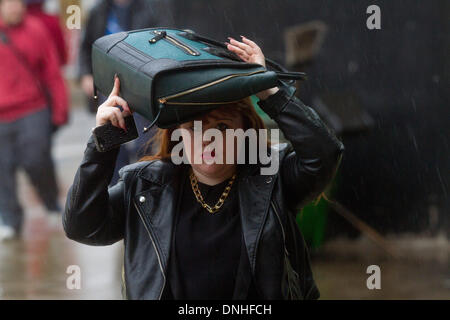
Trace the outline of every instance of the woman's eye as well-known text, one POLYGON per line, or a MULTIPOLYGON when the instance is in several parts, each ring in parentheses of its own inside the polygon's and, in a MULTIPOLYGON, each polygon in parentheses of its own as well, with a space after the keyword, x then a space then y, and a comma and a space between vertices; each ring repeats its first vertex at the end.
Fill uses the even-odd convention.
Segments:
POLYGON ((228 125, 227 125, 224 123, 218 123, 216 127, 218 130, 223 131, 229 128, 228 125))

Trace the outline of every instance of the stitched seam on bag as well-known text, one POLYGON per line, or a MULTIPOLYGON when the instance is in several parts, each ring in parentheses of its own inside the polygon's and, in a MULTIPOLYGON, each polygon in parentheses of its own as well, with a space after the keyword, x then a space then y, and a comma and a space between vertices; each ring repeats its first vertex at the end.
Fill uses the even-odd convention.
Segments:
MULTIPOLYGON (((148 59, 152 61, 156 59, 154 58, 148 54, 135 47, 134 47, 128 43, 124 41, 123 41, 120 43, 130 48, 135 52, 133 53, 139 54, 148 59)), ((149 62, 147 61, 142 61, 145 62, 149 62)))
MULTIPOLYGON (((147 63, 148 61, 143 60, 142 57, 139 57, 136 55, 131 54, 130 52, 125 50, 125 49, 120 47, 120 45, 119 47, 118 45, 116 49, 126 53, 128 55, 143 63, 147 63)), ((115 57, 126 63, 128 63, 128 61, 120 57, 115 57)))

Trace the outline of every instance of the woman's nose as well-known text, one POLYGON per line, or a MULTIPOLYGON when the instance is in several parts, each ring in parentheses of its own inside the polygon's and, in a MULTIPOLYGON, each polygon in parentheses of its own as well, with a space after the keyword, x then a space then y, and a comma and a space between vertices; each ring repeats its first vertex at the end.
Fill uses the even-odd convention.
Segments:
POLYGON ((214 142, 215 138, 214 136, 210 137, 210 140, 204 138, 206 137, 203 135, 202 144, 203 147, 205 147, 214 142))
POLYGON ((202 145, 204 147, 208 146, 211 142, 212 144, 212 141, 203 140, 202 145))

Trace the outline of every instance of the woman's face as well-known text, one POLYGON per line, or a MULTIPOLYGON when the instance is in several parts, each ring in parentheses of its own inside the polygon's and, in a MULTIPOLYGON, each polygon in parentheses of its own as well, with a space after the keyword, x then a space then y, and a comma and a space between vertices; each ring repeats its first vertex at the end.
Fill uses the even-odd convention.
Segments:
POLYGON ((200 126, 194 127, 194 121, 187 122, 180 125, 180 128, 184 129, 181 134, 183 140, 184 148, 187 152, 186 156, 194 170, 205 176, 213 178, 225 175, 235 167, 237 156, 237 145, 234 139, 226 139, 226 129, 244 129, 242 115, 238 112, 233 113, 229 111, 229 107, 221 107, 210 112, 197 121, 201 121, 201 132, 200 126), (213 148, 215 139, 213 136, 211 140, 204 139, 204 135, 205 131, 212 128, 217 129, 222 139, 221 147, 217 144, 221 141, 219 139, 216 143, 215 148, 213 148), (196 148, 194 141, 194 129, 201 134, 199 147, 196 148), (230 152, 233 147, 234 160, 232 164, 227 164, 227 151, 230 152), (216 162, 221 156, 222 164, 216 162))

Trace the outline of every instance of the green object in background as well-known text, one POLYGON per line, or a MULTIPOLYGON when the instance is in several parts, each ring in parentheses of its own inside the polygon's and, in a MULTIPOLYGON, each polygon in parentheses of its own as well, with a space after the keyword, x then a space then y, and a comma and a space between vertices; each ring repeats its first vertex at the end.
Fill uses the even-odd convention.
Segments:
POLYGON ((301 210, 296 219, 305 240, 309 244, 311 248, 315 249, 319 247, 323 243, 328 211, 328 206, 327 202, 322 198, 317 204, 311 203, 307 205, 301 210))
POLYGON ((259 98, 254 95, 252 95, 251 98, 251 100, 253 104, 254 108, 256 112, 262 119, 265 123, 269 121, 271 121, 270 117, 261 109, 257 103, 259 100, 259 98))
MULTIPOLYGON (((323 244, 327 221, 327 217, 329 210, 329 204, 325 199, 321 198, 318 203, 312 202, 303 207, 296 219, 303 236, 305 240, 312 249, 317 249, 323 244)), ((335 194, 339 178, 339 169, 329 187, 325 191, 326 195, 330 198, 335 194)))

